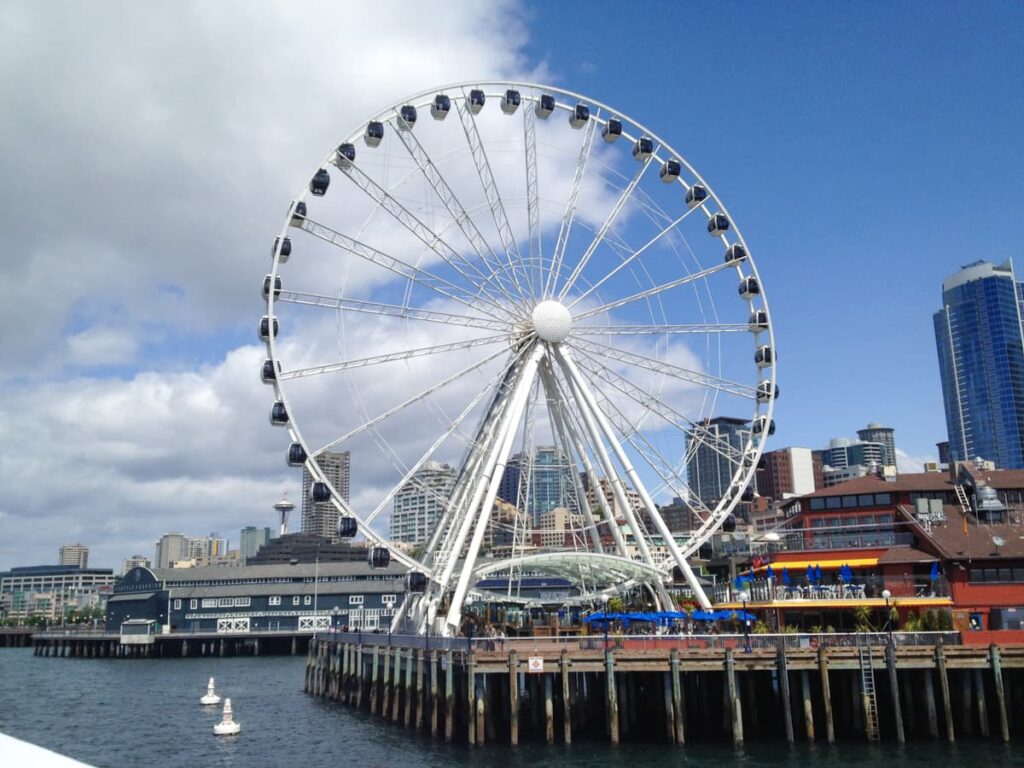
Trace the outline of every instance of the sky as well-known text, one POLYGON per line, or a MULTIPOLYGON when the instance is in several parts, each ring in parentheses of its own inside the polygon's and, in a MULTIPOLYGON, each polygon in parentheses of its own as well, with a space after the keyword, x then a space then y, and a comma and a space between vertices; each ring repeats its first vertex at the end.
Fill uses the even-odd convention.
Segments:
POLYGON ((90 545, 92 564, 116 568, 129 554, 149 555, 162 532, 220 533, 236 543, 242 525, 273 525, 272 505, 285 489, 298 497, 299 473, 282 466, 282 435, 266 424, 270 395, 253 372, 262 354, 253 333, 268 248, 294 193, 340 134, 404 95, 452 81, 499 78, 549 82, 613 105, 663 135, 707 178, 741 227, 770 298, 777 343, 780 395, 773 446, 817 447, 875 421, 894 427, 905 470, 932 456, 945 431, 931 317, 939 305, 942 279, 968 262, 1024 257, 1024 156, 1019 145, 1024 116, 1024 6, 1018 3, 725 3, 522 3, 492 2, 335 4, 329 3, 5 3, 0 15, 0 185, 6 246, 0 260, 8 294, 0 305, 3 400, 0 409, 0 567, 55 562, 59 544, 79 542, 90 545))

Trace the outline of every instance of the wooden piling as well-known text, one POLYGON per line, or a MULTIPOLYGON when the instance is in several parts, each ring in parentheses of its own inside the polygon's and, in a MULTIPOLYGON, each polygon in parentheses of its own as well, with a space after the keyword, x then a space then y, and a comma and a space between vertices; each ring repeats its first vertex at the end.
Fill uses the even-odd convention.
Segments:
POLYGON ((895 648, 893 643, 886 644, 885 656, 890 688, 891 700, 894 716, 894 723, 896 731, 896 738, 898 743, 905 743, 905 737, 902 708, 900 699, 898 677, 895 662, 895 648))
POLYGON ((733 745, 739 748, 743 743, 743 726, 741 705, 737 690, 734 661, 733 648, 727 648, 725 652, 725 665, 726 687, 729 704, 729 711, 731 718, 731 730, 733 745))
POLYGON ((806 670, 801 670, 801 676, 802 694, 805 730, 807 741, 813 743, 815 740, 815 732, 813 714, 813 707, 809 672, 806 670))
POLYGON ((977 703, 977 708, 980 731, 982 737, 987 739, 990 735, 989 723, 987 713, 984 683, 981 669, 973 669, 973 686, 977 703))
POLYGON ((549 745, 554 743, 554 718, 553 695, 553 675, 549 673, 544 673, 544 696, 545 718, 545 731, 546 741, 549 745))
POLYGON ((619 716, 614 664, 614 653, 606 649, 605 655, 606 690, 607 710, 607 727, 610 741, 614 744, 619 744, 619 716))
POLYGON ((951 743, 955 742, 955 734, 948 675, 946 668, 944 648, 941 643, 936 646, 935 654, 937 674, 938 674, 943 705, 944 716, 946 728, 947 740, 951 743))
POLYGON ((563 737, 564 743, 568 745, 572 743, 572 711, 569 670, 569 661, 568 650, 562 649, 559 663, 561 676, 563 711, 563 737))
POLYGON ((392 685, 391 720, 395 723, 399 722, 399 717, 401 701, 402 679, 402 666, 401 662, 404 654, 402 649, 396 648, 394 652, 394 667, 392 675, 392 685))
POLYGON ((993 644, 990 647, 990 665, 993 676, 1002 740, 1009 743, 1009 724, 1001 665, 1000 651, 997 645, 993 644))
POLYGON ((777 652, 776 664, 781 702, 783 711, 785 731, 787 740, 791 745, 794 741, 794 730, 793 726, 788 669, 788 664, 784 649, 780 648, 777 652))
POLYGON ((374 646, 372 654, 370 690, 369 699, 370 713, 377 713, 378 689, 377 683, 378 679, 379 646, 374 646))
POLYGON ((818 659, 819 675, 822 692, 822 697, 824 709, 826 736, 827 742, 832 745, 835 741, 835 735, 832 708, 832 701, 828 659, 824 647, 819 647, 818 652, 818 659))
POLYGON ((389 715, 392 690, 391 682, 392 668, 392 649, 389 647, 383 651, 382 666, 382 690, 380 715, 386 719, 389 715))
POLYGON ((939 735, 938 731, 937 714, 933 679, 931 670, 926 669, 922 671, 924 682, 924 692, 929 736, 934 739, 937 739, 939 735))
POLYGON ((440 697, 438 682, 438 656, 437 652, 431 652, 429 663, 430 675, 430 698, 431 702, 430 707, 430 730, 432 738, 437 739, 439 731, 439 719, 440 697))
POLYGON ((471 651, 467 653, 466 662, 466 719, 468 744, 472 746, 476 743, 476 685, 475 662, 475 654, 471 651))
POLYGON ((449 743, 452 741, 454 725, 454 706, 455 702, 454 693, 454 670, 453 651, 446 651, 442 662, 445 673, 445 704, 444 708, 445 720, 444 726, 445 732, 445 741, 449 743))
POLYGON ((515 650, 510 650, 509 655, 508 667, 509 669, 509 709, 510 731, 510 744, 515 747, 518 743, 519 692, 518 690, 518 662, 517 655, 515 650))
POLYGON ((422 732, 424 725, 424 709, 428 705, 427 692, 424 685, 425 669, 428 662, 427 657, 427 651, 425 650, 418 654, 418 662, 416 666, 416 708, 415 729, 417 733, 422 732))
POLYGON ((680 676, 680 661, 678 649, 672 649, 670 656, 670 662, 672 679, 673 701, 673 716, 675 732, 675 743, 682 745, 685 741, 685 717, 683 691, 680 676))
POLYGON ((412 723, 412 713, 414 706, 415 697, 413 689, 413 672, 416 661, 416 651, 410 648, 407 652, 405 670, 404 696, 404 725, 407 729, 412 723))
POLYGON ((667 740, 671 743, 675 743, 675 724, 671 672, 667 671, 662 674, 663 704, 663 709, 665 717, 665 727, 667 740))
POLYGON ((477 746, 485 746, 486 722, 486 698, 484 690, 481 690, 477 692, 475 699, 476 703, 476 740, 477 746))

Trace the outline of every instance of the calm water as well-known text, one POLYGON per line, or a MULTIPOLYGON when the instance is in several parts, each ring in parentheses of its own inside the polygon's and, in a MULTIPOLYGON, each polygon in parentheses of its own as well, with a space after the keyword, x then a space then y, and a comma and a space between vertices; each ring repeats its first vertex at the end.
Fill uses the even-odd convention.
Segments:
MULTIPOLYGON (((575 744, 571 748, 522 745, 516 749, 494 745, 473 752, 464 746, 442 746, 338 705, 315 700, 301 692, 305 657, 207 658, 144 661, 36 658, 29 649, 0 650, 0 732, 33 742, 97 766, 160 766, 164 768, 207 768, 217 766, 286 766, 348 768, 443 766, 558 766, 562 768, 602 768, 613 766, 718 766, 808 768, 845 768, 882 765, 886 768, 1000 768, 1024 765, 1024 751, 1017 745, 958 744, 954 747, 920 742, 905 748, 849 744, 835 748, 757 744, 738 752, 729 747, 689 746, 681 750, 663 745, 624 745, 615 749, 596 743, 575 744), (221 711, 199 707, 198 702, 209 676, 216 676, 220 694, 230 696, 243 732, 238 737, 215 737, 211 730, 221 711)), ((0 766, 8 767, 0 754, 0 766)))

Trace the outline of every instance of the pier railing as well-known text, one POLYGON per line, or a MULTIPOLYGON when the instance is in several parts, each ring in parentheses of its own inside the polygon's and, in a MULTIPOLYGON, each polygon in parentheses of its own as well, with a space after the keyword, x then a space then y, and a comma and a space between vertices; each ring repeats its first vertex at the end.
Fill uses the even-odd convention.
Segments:
MULTIPOLYGON (((835 633, 797 633, 751 634, 748 639, 742 634, 624 635, 620 634, 554 637, 542 636, 499 638, 483 637, 470 639, 465 637, 446 637, 376 633, 322 632, 318 637, 366 646, 393 647, 438 650, 466 651, 471 647, 476 652, 525 652, 534 650, 559 651, 563 649, 571 651, 694 649, 746 649, 748 642, 751 649, 785 649, 884 646, 891 640, 887 632, 835 633)), ((961 634, 954 631, 935 631, 931 632, 892 632, 891 641, 895 646, 914 646, 961 645, 961 634)))

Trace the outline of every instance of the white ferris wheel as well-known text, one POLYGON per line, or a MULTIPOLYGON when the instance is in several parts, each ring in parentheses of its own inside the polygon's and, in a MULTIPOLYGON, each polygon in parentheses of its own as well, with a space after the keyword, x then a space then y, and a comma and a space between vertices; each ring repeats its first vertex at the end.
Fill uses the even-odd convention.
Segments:
POLYGON ((750 252, 722 202, 683 156, 650 130, 600 102, 562 89, 524 82, 457 83, 413 95, 360 123, 314 168, 306 190, 292 202, 274 247, 259 335, 268 349, 261 376, 276 392, 270 420, 289 432, 288 464, 309 470, 311 499, 337 510, 339 536, 367 538, 371 566, 399 562, 409 568, 407 597, 392 625, 445 634, 457 632, 467 599, 544 600, 522 590, 531 581, 560 584, 557 604, 593 602, 617 591, 643 587, 667 609, 672 576, 684 579, 701 605, 710 604, 688 561, 730 517, 749 489, 766 437, 774 431, 775 347, 766 296, 750 252), (386 528, 396 502, 410 495, 426 508, 427 528, 411 533, 386 528), (345 500, 317 461, 325 452, 350 451, 353 494, 345 500), (689 521, 671 531, 658 506, 675 499, 689 521), (440 485, 423 478, 440 467, 450 481, 440 485), (743 428, 726 436, 717 427, 722 418, 743 428))

